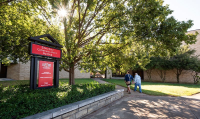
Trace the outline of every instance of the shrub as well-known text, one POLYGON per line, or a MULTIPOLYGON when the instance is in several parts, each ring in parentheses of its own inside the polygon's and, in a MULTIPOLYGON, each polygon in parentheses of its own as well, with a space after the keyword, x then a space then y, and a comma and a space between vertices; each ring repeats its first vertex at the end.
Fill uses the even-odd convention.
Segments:
POLYGON ((21 118, 45 111, 65 105, 82 100, 101 94, 111 91, 115 89, 115 85, 109 84, 102 84, 88 83, 90 84, 85 84, 73 85, 73 86, 66 84, 60 84, 59 88, 44 89, 36 90, 30 90, 28 85, 21 85, 6 87, 0 87, 0 119, 11 119, 9 118, 16 119, 21 118))

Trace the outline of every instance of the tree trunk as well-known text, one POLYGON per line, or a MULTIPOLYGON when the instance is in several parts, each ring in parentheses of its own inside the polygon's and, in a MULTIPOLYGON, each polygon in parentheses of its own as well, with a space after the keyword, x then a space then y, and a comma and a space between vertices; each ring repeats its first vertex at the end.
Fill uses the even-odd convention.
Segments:
POLYGON ((195 72, 195 79, 194 84, 197 84, 199 81, 198 72, 195 72))
POLYGON ((164 73, 163 82, 165 82, 166 78, 166 70, 164 70, 163 73, 164 73))
POLYGON ((177 78, 177 83, 180 83, 180 81, 179 77, 181 74, 183 70, 184 69, 177 69, 177 74, 176 72, 177 78))
MULTIPOLYGON (((198 72, 195 72, 194 75, 192 74, 194 80, 194 84, 197 84, 199 81, 198 72)), ((192 73, 193 73, 193 72, 192 71, 192 73)))
POLYGON ((150 69, 146 71, 147 73, 147 75, 150 82, 151 80, 151 75, 152 69, 150 69))
POLYGON ((177 83, 179 83, 179 77, 180 75, 177 68, 177 75, 176 73, 177 77, 177 83))
POLYGON ((166 70, 160 70, 155 72, 157 72, 157 73, 160 77, 162 82, 165 82, 166 72, 166 70))
POLYGON ((179 83, 179 76, 181 75, 177 74, 177 83, 179 83))
POLYGON ((69 77, 69 85, 74 85, 75 84, 74 73, 74 65, 72 65, 70 66, 69 77))

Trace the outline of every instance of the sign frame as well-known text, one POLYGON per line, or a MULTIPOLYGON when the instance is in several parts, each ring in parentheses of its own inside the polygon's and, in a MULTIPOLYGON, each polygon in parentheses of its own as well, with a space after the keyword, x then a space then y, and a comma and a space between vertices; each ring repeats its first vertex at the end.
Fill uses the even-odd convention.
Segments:
POLYGON ((38 60, 39 67, 38 72, 38 87, 47 87, 52 86, 54 85, 53 81, 54 77, 54 62, 50 61, 38 60))
POLYGON ((35 63, 36 65, 35 64, 34 68, 37 73, 38 65, 38 61, 45 61, 54 62, 54 67, 53 74, 54 72, 53 76, 53 86, 39 87, 38 88, 37 82, 37 78, 38 74, 36 73, 35 73, 33 82, 32 83, 33 87, 31 88, 36 89, 46 89, 55 87, 59 82, 60 81, 54 80, 59 77, 59 74, 56 74, 55 72, 58 68, 59 71, 59 67, 56 61, 52 59, 38 58, 36 58, 35 61, 34 65, 35 63))
POLYGON ((62 46, 50 35, 48 34, 43 35, 34 37, 30 37, 27 39, 31 41, 29 45, 29 54, 31 55, 30 70, 30 89, 34 90, 36 89, 40 89, 55 88, 59 87, 59 63, 62 56, 62 49, 61 51, 62 46), (37 83, 38 61, 47 61, 54 62, 53 77, 53 86, 38 87, 37 83), (32 53, 32 44, 34 44, 46 47, 55 49, 60 50, 60 58, 56 57, 46 56, 47 55, 36 54, 32 53), (43 37, 47 37, 51 42, 40 39, 41 38, 45 38, 43 37))
POLYGON ((62 57, 62 53, 61 49, 52 47, 50 46, 45 45, 37 43, 31 42, 30 41, 29 48, 30 46, 29 53, 30 55, 34 55, 47 57, 54 58, 58 58, 56 57, 48 56, 44 55, 36 54, 32 52, 32 45, 34 44, 46 47, 58 50, 60 50, 60 59, 62 57))

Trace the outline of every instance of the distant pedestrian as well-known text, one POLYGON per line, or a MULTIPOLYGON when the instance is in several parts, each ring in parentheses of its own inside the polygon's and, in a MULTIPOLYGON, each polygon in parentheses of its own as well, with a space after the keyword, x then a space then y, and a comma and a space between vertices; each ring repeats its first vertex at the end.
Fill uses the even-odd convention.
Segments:
POLYGON ((132 79, 133 81, 133 77, 130 73, 129 75, 129 70, 125 76, 125 82, 127 86, 127 91, 130 95, 131 94, 130 87, 132 79))
POLYGON ((138 90, 137 89, 137 86, 139 86, 139 92, 142 93, 141 84, 141 77, 136 73, 135 72, 135 76, 134 80, 135 86, 134 91, 138 90))

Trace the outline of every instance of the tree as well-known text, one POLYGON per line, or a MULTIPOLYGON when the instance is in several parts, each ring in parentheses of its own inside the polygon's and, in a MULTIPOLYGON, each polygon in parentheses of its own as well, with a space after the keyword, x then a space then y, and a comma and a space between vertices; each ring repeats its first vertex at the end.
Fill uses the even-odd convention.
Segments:
POLYGON ((193 58, 192 60, 191 55, 196 51, 194 50, 190 50, 184 53, 178 54, 173 57, 169 60, 171 60, 172 67, 175 69, 174 72, 176 75, 177 79, 177 83, 181 82, 180 81, 179 76, 182 74, 183 70, 189 70, 190 68, 193 64, 193 58))
POLYGON ((81 68, 89 69, 87 63, 93 61, 97 64, 105 58, 103 57, 110 55, 115 52, 129 44, 131 44, 132 41, 127 40, 126 37, 130 34, 134 34, 143 38, 146 36, 144 35, 142 36, 140 31, 145 27, 161 16, 163 17, 171 12, 168 8, 160 5, 161 3, 153 0, 147 1, 144 0, 140 1, 113 0, 87 0, 83 1, 77 0, 68 0, 64 1, 51 1, 52 6, 55 6, 56 10, 67 9, 67 11, 69 18, 65 17, 62 20, 65 28, 64 29, 65 38, 63 42, 63 53, 62 62, 61 66, 64 70, 69 72, 69 84, 74 84, 74 70, 76 66, 81 66, 81 68))
POLYGON ((200 74, 200 63, 199 56, 192 56, 191 59, 193 63, 192 62, 189 69, 192 70, 191 75, 193 76, 194 84, 198 84, 200 81, 199 72, 200 74))
POLYGON ((150 58, 152 51, 152 49, 151 48, 147 48, 143 46, 142 45, 142 44, 138 42, 133 42, 130 48, 129 46, 124 48, 119 51, 112 53, 112 56, 110 56, 104 57, 106 62, 106 66, 109 66, 112 70, 121 69, 119 70, 126 73, 129 69, 133 70, 144 69, 146 68, 144 66, 148 64, 150 62, 150 58))
MULTIPOLYGON (((4 64, 8 65, 12 62, 11 61, 15 62, 15 63, 19 61, 22 62, 26 62, 28 61, 30 57, 28 54, 28 37, 32 36, 36 36, 46 34, 51 34, 54 38, 59 39, 60 39, 61 35, 60 30, 55 26, 49 26, 47 21, 43 18, 41 17, 45 17, 41 14, 44 14, 42 9, 40 8, 38 4, 40 4, 44 6, 48 6, 48 1, 40 0, 33 1, 33 0, 17 0, 13 1, 11 0, 5 1, 7 0, 0 2, 0 47, 0 61, 4 64)), ((47 12, 47 14, 45 16, 49 14, 47 12)))
POLYGON ((15 0, 4 0, 6 1, 1 1, 0 4, 0 6, 6 5, 11 2, 15 0))
MULTIPOLYGON (((106 66, 116 66, 111 60, 114 54, 119 52, 126 56, 121 58, 123 62, 126 61, 122 67, 132 67, 137 63, 143 68, 149 61, 150 55, 166 55, 164 51, 168 50, 171 52, 184 41, 187 43, 195 43, 195 35, 184 34, 193 24, 191 20, 184 22, 178 22, 172 17, 166 17, 173 12, 166 6, 162 6, 163 2, 162 0, 137 0, 133 1, 121 0, 83 0, 85 1, 77 0, 48 0, 52 7, 50 7, 42 1, 37 0, 23 1, 21 7, 17 8, 16 15, 20 16, 19 11, 23 8, 23 12, 25 16, 20 18, 30 18, 27 25, 27 20, 22 21, 26 24, 22 28, 27 35, 26 31, 33 31, 27 29, 25 26, 31 26, 31 22, 35 23, 32 18, 36 18, 38 22, 33 26, 39 29, 35 30, 36 34, 30 34, 34 36, 45 32, 46 34, 48 27, 41 30, 39 26, 47 25, 42 21, 44 20, 38 18, 39 13, 43 15, 45 20, 50 24, 51 15, 55 17, 57 12, 62 13, 64 17, 59 19, 64 27, 63 35, 62 39, 62 33, 51 31, 55 34, 56 38, 63 46, 62 52, 63 52, 60 68, 69 72, 69 84, 74 84, 74 71, 76 67, 87 70, 98 67, 105 69, 106 66), (144 50, 141 52, 132 45, 138 45, 138 47, 144 50), (152 49, 152 53, 148 54, 143 51, 148 51, 148 48, 152 49), (138 62, 133 64, 131 64, 135 58, 138 62), (145 57, 141 56, 141 54, 145 54, 145 57), (52 14, 48 13, 52 10, 52 14), (28 9, 27 13, 25 9, 28 9), (109 65, 108 62, 112 62, 109 65), (34 11, 39 11, 38 13, 34 11)), ((13 3, 17 4, 22 2, 15 1, 9 2, 6 7, 3 4, 3 8, 10 7, 9 5, 13 3)), ((23 42, 17 42, 9 45, 16 47, 16 44, 27 44, 23 42)), ((27 55, 19 55, 15 53, 12 57, 16 56, 21 58, 27 55)), ((20 37, 18 41, 25 41, 27 37, 20 37)), ((7 32, 13 28, 9 28, 6 32, 3 31, 5 37, 7 32)), ((17 34, 13 36, 17 38, 17 34)), ((18 51, 13 50, 16 52, 23 53, 18 51)), ((6 14, 3 15, 6 19, 6 14)), ((4 22, 5 25, 8 22, 4 22)), ((14 24, 9 26, 15 26, 14 24)), ((8 28, 6 27, 2 29, 8 28)))
POLYGON ((149 81, 153 80, 151 78, 151 73, 153 69, 155 69, 156 62, 155 57, 151 57, 150 60, 150 61, 145 67, 146 71, 149 81))
POLYGON ((165 82, 166 78, 166 71, 172 69, 174 68, 172 68, 170 63, 172 63, 168 60, 170 59, 166 57, 158 57, 154 58, 155 61, 153 62, 157 62, 155 64, 155 69, 157 69, 157 72, 163 82, 165 82))
POLYGON ((200 56, 193 56, 195 50, 190 50, 188 46, 186 45, 184 46, 182 46, 176 49, 176 52, 172 54, 177 54, 173 56, 168 58, 166 57, 153 57, 149 58, 151 59, 150 63, 145 66, 146 69, 149 69, 147 73, 149 80, 151 79, 151 73, 152 69, 158 69, 157 74, 158 72, 158 76, 159 75, 163 82, 165 82, 166 70, 170 70, 175 68, 176 69, 174 73, 175 73, 177 78, 177 82, 179 83, 179 77, 181 74, 183 70, 192 70, 192 74, 194 81, 194 83, 197 83, 199 80, 198 74, 200 71, 200 60, 197 58, 200 56))

